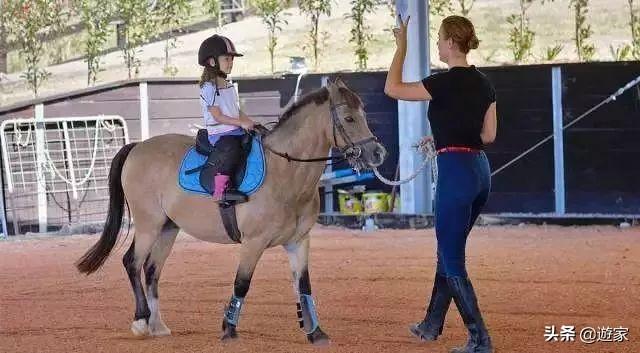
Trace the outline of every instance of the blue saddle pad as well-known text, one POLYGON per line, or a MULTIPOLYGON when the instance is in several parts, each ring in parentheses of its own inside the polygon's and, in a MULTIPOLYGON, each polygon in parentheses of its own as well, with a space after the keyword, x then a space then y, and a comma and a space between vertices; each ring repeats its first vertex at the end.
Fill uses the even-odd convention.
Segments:
MULTIPOLYGON (((264 181, 266 170, 263 148, 260 137, 253 137, 251 150, 247 158, 246 163, 245 173, 241 183, 237 189, 247 195, 255 193, 260 187, 264 181)), ((191 147, 185 154, 182 161, 178 175, 178 183, 184 191, 211 196, 200 184, 200 171, 189 174, 185 172, 201 166, 206 162, 207 157, 197 152, 195 147, 191 147)))

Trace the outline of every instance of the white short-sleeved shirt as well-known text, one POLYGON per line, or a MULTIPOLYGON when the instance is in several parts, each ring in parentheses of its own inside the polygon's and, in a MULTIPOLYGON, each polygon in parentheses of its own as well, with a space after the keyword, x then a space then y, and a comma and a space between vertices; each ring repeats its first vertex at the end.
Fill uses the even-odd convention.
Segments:
POLYGON ((210 107, 214 106, 218 107, 223 114, 231 118, 239 119, 239 101, 238 94, 234 85, 230 82, 224 87, 218 88, 211 82, 207 82, 200 88, 200 99, 204 121, 206 127, 210 135, 215 134, 220 134, 239 129, 239 126, 221 124, 216 121, 209 111, 210 107))

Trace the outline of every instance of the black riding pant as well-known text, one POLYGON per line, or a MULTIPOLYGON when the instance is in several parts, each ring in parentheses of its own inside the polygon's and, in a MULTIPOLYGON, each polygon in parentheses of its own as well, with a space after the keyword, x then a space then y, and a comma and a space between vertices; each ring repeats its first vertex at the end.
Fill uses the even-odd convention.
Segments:
POLYGON ((212 162, 217 166, 216 171, 221 174, 231 176, 233 176, 239 165, 242 154, 242 144, 243 136, 225 135, 227 136, 221 136, 214 145, 214 151, 209 157, 208 162, 212 162))

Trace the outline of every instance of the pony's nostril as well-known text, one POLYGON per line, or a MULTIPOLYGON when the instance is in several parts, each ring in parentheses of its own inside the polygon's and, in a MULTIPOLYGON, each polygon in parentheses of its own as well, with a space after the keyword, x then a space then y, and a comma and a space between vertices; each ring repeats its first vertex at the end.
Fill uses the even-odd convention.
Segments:
POLYGON ((371 162, 371 165, 375 167, 379 166, 383 163, 384 159, 384 154, 377 150, 373 153, 373 154, 371 162))
POLYGON ((378 144, 374 154, 379 164, 383 164, 382 163, 386 157, 386 150, 382 145, 378 144))

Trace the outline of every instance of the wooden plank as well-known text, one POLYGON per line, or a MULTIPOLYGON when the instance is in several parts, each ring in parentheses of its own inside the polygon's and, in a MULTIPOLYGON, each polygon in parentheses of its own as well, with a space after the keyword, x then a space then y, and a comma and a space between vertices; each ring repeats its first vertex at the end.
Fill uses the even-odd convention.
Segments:
POLYGON ((139 90, 138 85, 131 85, 129 86, 123 86, 119 87, 109 90, 90 93, 85 95, 79 96, 69 99, 69 101, 76 102, 100 102, 123 101, 139 101, 139 90))
MULTIPOLYGON (((150 102, 150 115, 151 119, 168 119, 185 118, 189 119, 195 117, 202 118, 202 114, 199 100, 160 100, 150 102)), ((250 98, 242 102, 243 111, 250 116, 279 116, 281 112, 278 104, 279 98, 275 99, 269 98, 250 98)))
POLYGON ((150 136, 154 136, 171 133, 175 133, 195 136, 195 133, 190 130, 195 129, 194 124, 201 125, 203 124, 202 118, 193 118, 155 119, 151 121, 150 128, 150 136))
POLYGON ((358 94, 363 102, 365 111, 368 113, 376 112, 377 113, 392 113, 397 115, 397 101, 388 97, 383 93, 377 93, 379 94, 371 93, 358 94))
POLYGON ((284 111, 280 106, 280 96, 275 94, 272 92, 263 92, 265 95, 257 95, 241 94, 240 98, 242 110, 249 116, 278 116, 284 111))
POLYGON ((553 191, 543 192, 499 192, 492 190, 488 201, 482 212, 491 213, 511 212, 518 213, 544 213, 553 212, 555 207, 554 202, 554 195, 553 191))
POLYGON ((567 201, 567 211, 573 213, 595 213, 640 214, 640 197, 638 197, 638 192, 618 191, 605 191, 599 190, 597 191, 567 191, 566 199, 567 201))
POLYGON ((138 119, 139 115, 139 101, 88 102, 76 101, 63 101, 52 104, 49 104, 44 107, 44 113, 45 117, 79 117, 86 116, 109 115, 119 115, 126 119, 138 119))
POLYGON ((29 119, 34 117, 34 106, 29 106, 22 109, 5 113, 0 115, 0 120, 16 119, 21 118, 25 119, 29 119))
MULTIPOLYGON (((202 117, 200 101, 197 97, 174 99, 154 99, 149 102, 150 115, 151 119, 168 119, 202 117)), ((266 116, 279 115, 282 110, 279 105, 280 99, 279 95, 276 95, 277 92, 258 92, 251 94, 240 94, 240 103, 243 111, 250 116, 266 116)))
POLYGON ((199 87, 196 82, 190 83, 168 83, 150 82, 148 85, 148 94, 150 100, 185 99, 196 99, 199 95, 199 87))
POLYGON ((193 118, 198 118, 202 120, 202 114, 199 99, 194 98, 190 99, 157 100, 151 100, 149 103, 149 116, 151 120, 173 119, 180 118, 190 119, 193 118))

